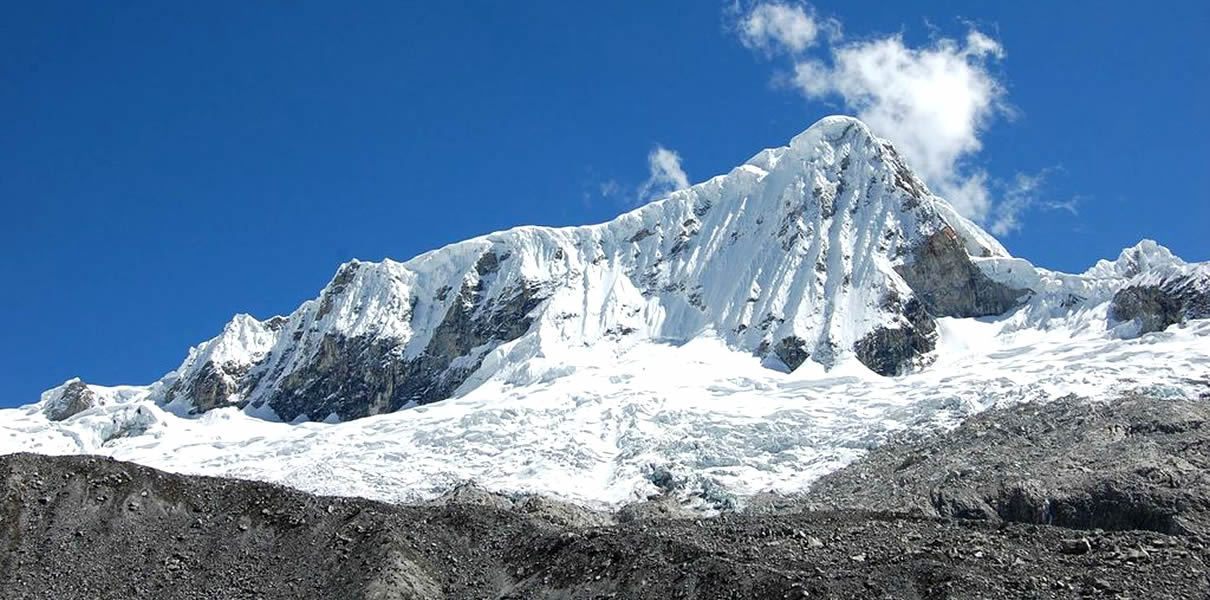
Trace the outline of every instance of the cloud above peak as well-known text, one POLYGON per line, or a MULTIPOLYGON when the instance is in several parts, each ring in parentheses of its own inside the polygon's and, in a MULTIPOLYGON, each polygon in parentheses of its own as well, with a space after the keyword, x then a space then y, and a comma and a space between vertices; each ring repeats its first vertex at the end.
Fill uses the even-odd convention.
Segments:
POLYGON ((825 29, 831 29, 829 23, 820 23, 805 5, 781 3, 759 3, 742 17, 738 24, 738 30, 741 41, 747 48, 763 51, 770 55, 780 51, 787 51, 792 54, 801 52, 814 45, 821 32, 825 29))
POLYGON ((784 53, 791 56, 791 74, 784 80, 810 100, 837 101, 867 124, 877 135, 889 139, 932 189, 967 217, 985 224, 996 214, 991 176, 970 162, 982 148, 981 137, 991 123, 1009 112, 1004 100, 1005 87, 993 67, 1006 55, 999 41, 972 27, 962 39, 939 37, 920 47, 907 44, 900 33, 845 42, 839 35, 840 23, 830 19, 826 41, 809 56, 803 54, 819 36, 821 21, 808 6, 760 2, 738 17, 738 29, 741 43, 768 56, 784 53), (790 25, 771 26, 772 22, 797 23, 798 36, 779 34, 790 25), (811 24, 809 39, 805 22, 811 24))
POLYGON ((980 137, 985 127, 1002 109, 1003 87, 989 69, 991 62, 1004 56, 1002 47, 988 36, 972 29, 964 42, 943 38, 919 49, 907 46, 900 35, 833 46, 829 60, 811 59, 796 63, 793 84, 809 98, 817 99, 837 98, 880 135, 889 138, 925 180, 965 215, 980 222, 988 216, 991 204, 984 172, 966 169, 963 161, 983 148, 980 137))

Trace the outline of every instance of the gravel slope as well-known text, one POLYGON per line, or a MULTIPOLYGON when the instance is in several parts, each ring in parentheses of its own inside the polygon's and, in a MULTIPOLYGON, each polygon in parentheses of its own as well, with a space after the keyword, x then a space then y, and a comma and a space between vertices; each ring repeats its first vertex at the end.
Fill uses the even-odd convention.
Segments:
POLYGON ((698 519, 658 499, 609 515, 536 497, 506 497, 463 486, 435 503, 394 506, 360 499, 320 497, 264 483, 175 475, 104 458, 15 454, 0 457, 3 502, 0 506, 0 598, 415 598, 426 599, 515 598, 1210 598, 1210 540, 1206 536, 1205 402, 1130 398, 1094 404, 1073 399, 984 413, 946 436, 899 441, 823 481, 808 496, 765 498, 743 513, 698 519), (1028 512, 997 501, 1014 489, 1027 489, 1051 504, 1050 524, 1028 512), (1094 498, 1107 485, 1130 503, 1078 502, 1072 498, 1094 498), (1145 519, 1106 507, 1140 508, 1145 519))
POLYGON ((1028 403, 977 414, 948 434, 901 439, 880 447, 862 460, 818 480, 801 506, 817 509, 829 507, 906 511, 932 516, 1048 524, 1077 529, 1147 530, 1176 535, 1210 536, 1210 380, 1200 399, 1163 399, 1132 393, 1105 403, 1071 396, 1044 404, 1028 403))

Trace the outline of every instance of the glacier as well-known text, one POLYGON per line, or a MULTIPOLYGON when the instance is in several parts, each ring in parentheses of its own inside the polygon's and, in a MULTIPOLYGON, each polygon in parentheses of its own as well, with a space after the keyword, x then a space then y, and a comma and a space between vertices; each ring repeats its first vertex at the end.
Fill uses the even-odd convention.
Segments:
POLYGON ((1209 265, 1185 262, 1149 239, 1077 275, 1045 270, 1009 254, 1000 243, 928 190, 888 144, 852 118, 828 116, 780 148, 763 151, 733 170, 602 224, 568 228, 522 227, 453 244, 405 261, 347 262, 320 294, 289 315, 262 320, 238 314, 220 335, 190 350, 181 366, 148 386, 98 386, 74 379, 48 391, 34 404, 0 411, 0 451, 107 455, 177 472, 274 481, 312 492, 398 501, 424 500, 468 480, 499 491, 541 493, 606 508, 668 492, 704 511, 734 507, 756 493, 798 491, 900 432, 944 430, 989 407, 1077 394, 1095 401, 1125 390, 1143 390, 1158 398, 1198 398, 1210 393, 1209 265), (1128 307, 1137 312, 1158 302, 1166 312, 1159 322, 1129 315, 1123 290, 1142 290, 1128 307))

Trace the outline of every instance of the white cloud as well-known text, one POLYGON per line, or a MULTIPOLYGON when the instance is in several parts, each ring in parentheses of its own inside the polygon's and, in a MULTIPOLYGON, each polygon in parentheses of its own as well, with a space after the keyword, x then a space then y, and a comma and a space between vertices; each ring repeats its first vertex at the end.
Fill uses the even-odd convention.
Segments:
POLYGON ((648 154, 649 176, 638 188, 638 199, 641 203, 656 199, 674 191, 689 187, 688 177, 681 166, 681 158, 677 152, 658 145, 648 154))
POLYGON ((989 67, 1005 53, 997 41, 973 29, 962 42, 944 37, 923 48, 908 47, 899 35, 839 45, 831 48, 830 61, 807 59, 796 64, 793 82, 809 99, 837 97, 877 134, 890 139, 911 165, 937 193, 948 199, 960 213, 979 222, 988 219, 993 205, 986 172, 968 168, 965 162, 982 148, 980 137, 989 122, 1004 109, 1001 99, 1005 90, 989 67))
POLYGON ((824 27, 811 15, 803 5, 779 3, 760 3, 742 17, 738 24, 738 29, 741 41, 748 48, 761 50, 769 54, 782 50, 799 53, 813 45, 824 27))
POLYGON ((786 53, 791 66, 790 73, 775 75, 774 81, 797 89, 810 100, 838 100, 845 110, 866 122, 877 135, 891 140, 913 170, 963 215, 984 225, 995 235, 1008 235, 1022 228, 1024 215, 1030 210, 1063 211, 1078 215, 1079 196, 1061 202, 1041 197, 1047 179, 1057 167, 1046 168, 1033 175, 1020 173, 1007 180, 994 177, 974 161, 983 147, 983 134, 998 117, 1012 116, 1004 98, 1006 90, 995 67, 1006 54, 1000 42, 972 26, 961 39, 943 37, 930 23, 931 43, 909 46, 900 35, 876 36, 845 42, 840 21, 820 17, 810 5, 779 0, 749 4, 746 12, 737 2, 728 12, 743 45, 768 57, 786 53))

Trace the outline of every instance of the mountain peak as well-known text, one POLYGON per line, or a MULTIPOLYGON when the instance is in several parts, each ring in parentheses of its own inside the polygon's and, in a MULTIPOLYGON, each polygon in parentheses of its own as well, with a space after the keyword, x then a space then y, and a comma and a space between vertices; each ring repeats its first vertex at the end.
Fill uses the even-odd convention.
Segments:
POLYGON ((403 263, 350 261, 342 265, 318 297, 271 323, 238 316, 219 337, 196 348, 182 366, 155 387, 158 401, 197 412, 231 404, 269 412, 285 420, 351 418, 449 398, 495 377, 537 377, 536 358, 596 346, 626 348, 644 340, 686 341, 708 332, 738 351, 756 354, 771 368, 793 371, 809 361, 827 368, 851 356, 881 375, 898 374, 927 364, 936 341, 935 317, 996 314, 1012 307, 1025 292, 988 280, 971 258, 1008 255, 1000 245, 930 192, 893 149, 855 118, 835 116, 821 119, 781 148, 768 149, 728 174, 705 181, 599 225, 567 228, 520 227, 436 249, 403 263))
POLYGON ((832 115, 821 118, 791 139, 788 147, 797 150, 811 151, 822 141, 834 143, 851 134, 859 139, 877 141, 881 141, 870 130, 866 124, 855 117, 842 115, 832 115))
MULTIPOLYGON (((517 385, 559 375, 549 356, 572 356, 588 348, 619 353, 640 343, 687 342, 705 334, 719 339, 733 351, 758 356, 768 368, 790 372, 810 363, 826 369, 852 359, 880 375, 896 375, 928 366, 935 354, 939 317, 989 316, 1012 310, 1041 289, 1032 266, 1011 257, 997 241, 929 191, 893 148, 857 119, 837 116, 822 118, 783 147, 764 150, 738 168, 597 225, 564 228, 518 227, 432 250, 407 261, 346 261, 320 293, 289 315, 261 321, 239 314, 219 336, 194 348, 180 367, 149 388, 153 401, 189 414, 230 405, 283 420, 353 418, 451 398, 493 380, 517 385)), ((1159 262, 1171 254, 1145 242, 1131 255, 1159 262)))

